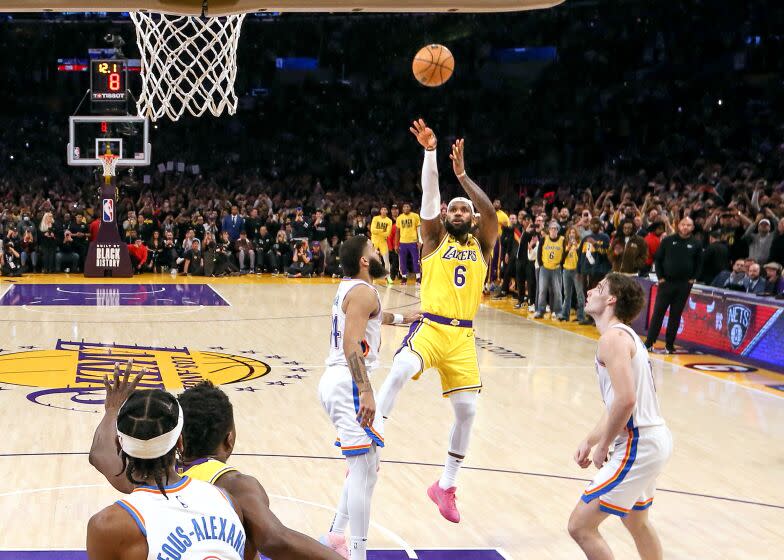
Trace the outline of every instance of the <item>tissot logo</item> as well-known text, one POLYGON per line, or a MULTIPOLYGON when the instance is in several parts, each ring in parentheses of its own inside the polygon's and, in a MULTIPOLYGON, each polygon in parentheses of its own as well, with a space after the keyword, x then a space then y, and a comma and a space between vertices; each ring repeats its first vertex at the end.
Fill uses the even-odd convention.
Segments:
POLYGON ((74 342, 58 340, 54 350, 40 350, 0 355, 0 379, 3 383, 40 388, 26 396, 30 402, 47 406, 89 412, 100 410, 105 396, 103 377, 112 375, 115 363, 133 359, 135 372, 145 368, 148 372, 139 387, 172 390, 181 390, 207 380, 219 385, 258 379, 270 371, 269 365, 252 358, 208 351, 193 351, 185 347, 148 347, 133 345, 90 343, 85 341, 74 342))
POLYGON ((727 307, 727 326, 729 339, 733 349, 737 349, 744 341, 750 325, 752 316, 752 310, 747 306, 740 304, 732 304, 727 307))

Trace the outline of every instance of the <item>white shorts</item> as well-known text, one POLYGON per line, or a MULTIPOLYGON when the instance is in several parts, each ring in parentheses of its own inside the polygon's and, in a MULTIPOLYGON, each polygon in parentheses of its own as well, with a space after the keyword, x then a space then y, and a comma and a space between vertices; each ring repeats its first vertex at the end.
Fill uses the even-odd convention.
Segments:
POLYGON ((656 479, 671 456, 672 450, 672 435, 665 425, 639 428, 627 428, 627 437, 617 439, 609 460, 599 471, 582 496, 584 502, 589 503, 595 499, 599 498, 599 509, 607 513, 623 517, 633 510, 644 510, 652 506, 656 483, 656 479))
POLYGON ((335 445, 341 448, 343 455, 348 456, 365 454, 370 450, 373 444, 384 447, 383 431, 383 420, 380 413, 376 414, 372 427, 362 428, 357 420, 357 415, 359 408, 359 394, 357 386, 353 381, 348 367, 342 366, 328 366, 321 378, 318 389, 321 403, 337 430, 338 438, 335 445))

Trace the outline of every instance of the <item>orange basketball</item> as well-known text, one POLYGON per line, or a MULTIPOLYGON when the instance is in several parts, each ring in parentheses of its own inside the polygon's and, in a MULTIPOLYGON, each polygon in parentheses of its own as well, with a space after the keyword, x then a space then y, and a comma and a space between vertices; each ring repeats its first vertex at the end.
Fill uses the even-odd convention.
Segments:
POLYGON ((429 87, 436 87, 441 85, 450 79, 454 70, 455 63, 453 55, 447 47, 437 44, 431 44, 420 49, 413 60, 412 69, 415 77, 422 84, 429 87))

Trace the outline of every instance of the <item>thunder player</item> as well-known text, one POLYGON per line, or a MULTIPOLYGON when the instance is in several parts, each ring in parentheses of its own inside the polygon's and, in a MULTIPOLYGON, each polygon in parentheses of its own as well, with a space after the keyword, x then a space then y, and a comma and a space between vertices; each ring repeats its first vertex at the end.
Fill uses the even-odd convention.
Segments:
MULTIPOLYGON (((392 221, 388 216, 388 210, 386 206, 381 206, 379 215, 373 217, 370 228, 371 240, 374 247, 378 252, 382 259, 384 267, 389 271, 390 267, 388 241, 392 228, 392 221)), ((393 284, 391 276, 388 273, 386 277, 387 284, 393 284)))
MULTIPOLYGON (((226 394, 209 382, 203 382, 186 390, 177 398, 184 416, 181 457, 184 464, 177 467, 178 474, 194 480, 207 482, 229 493, 242 511, 245 527, 251 527, 245 553, 246 560, 258 558, 257 550, 272 558, 285 558, 289 560, 338 560, 335 552, 304 535, 285 527, 269 509, 269 499, 263 487, 255 478, 241 473, 235 468, 226 464, 232 453, 236 439, 232 406, 226 394)), ((121 457, 117 452, 117 428, 118 412, 142 380, 145 370, 138 374, 133 381, 128 380, 134 364, 129 360, 122 376, 116 363, 112 384, 105 378, 106 392, 105 415, 96 430, 89 456, 90 463, 107 478, 114 488, 125 494, 131 494, 136 487, 126 476, 121 457)))
POLYGON ((372 388, 369 378, 371 372, 378 366, 382 324, 404 324, 418 318, 419 314, 407 316, 382 312, 379 294, 372 285, 372 281, 387 274, 372 243, 362 234, 346 240, 340 247, 340 258, 345 276, 339 286, 332 308, 332 327, 330 339, 330 352, 326 362, 327 367, 319 383, 320 400, 338 432, 337 444, 348 461, 348 475, 345 480, 337 513, 330 531, 321 541, 346 556, 345 526, 350 523, 351 536, 348 548, 351 560, 365 560, 370 519, 370 504, 377 477, 379 461, 377 447, 383 447, 383 420, 375 415, 376 407, 372 388))
POLYGON ((574 459, 584 469, 592 463, 600 469, 573 511, 569 521, 569 532, 590 560, 611 560, 614 556, 597 528, 610 514, 619 516, 632 536, 641 558, 645 560, 660 560, 662 556, 661 542, 648 519, 648 509, 652 504, 657 478, 672 453, 672 437, 661 415, 648 355, 644 344, 629 325, 639 315, 644 303, 644 292, 633 278, 616 273, 609 273, 588 295, 585 310, 594 320, 601 335, 595 360, 600 388, 606 409, 599 422, 577 449, 574 459))
POLYGON ((428 496, 438 505, 441 515, 456 524, 460 518, 455 501, 457 474, 468 448, 471 427, 476 413, 478 394, 481 388, 473 327, 473 320, 478 309, 489 262, 498 233, 498 224, 495 211, 488 197, 466 174, 464 163, 464 141, 459 139, 452 148, 453 169, 461 185, 471 199, 455 198, 448 204, 446 221, 440 219, 440 199, 436 153, 437 138, 420 118, 410 130, 425 149, 422 173, 423 200, 421 209, 423 246, 421 303, 423 318, 413 324, 394 360, 392 368, 379 393, 379 410, 384 417, 388 416, 403 385, 410 378, 417 378, 430 367, 439 370, 444 397, 451 399, 455 419, 451 432, 447 459, 442 477, 428 489, 428 496), (470 233, 474 217, 474 204, 481 213, 476 237, 470 233))
POLYGON ((246 538, 241 511, 229 495, 211 484, 178 475, 175 469, 176 452, 182 448, 183 413, 173 395, 160 389, 132 393, 119 412, 116 426, 125 474, 135 488, 131 494, 93 516, 87 525, 87 552, 89 560, 159 560, 165 558, 219 558, 223 560, 243 560, 246 538))

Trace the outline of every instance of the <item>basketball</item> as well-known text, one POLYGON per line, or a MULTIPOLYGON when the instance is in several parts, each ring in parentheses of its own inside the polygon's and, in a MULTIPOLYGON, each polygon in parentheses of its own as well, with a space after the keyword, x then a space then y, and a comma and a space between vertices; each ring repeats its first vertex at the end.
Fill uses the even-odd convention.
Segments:
POLYGON ((450 79, 454 70, 454 57, 448 48, 442 45, 436 44, 431 44, 420 49, 413 60, 412 66, 412 70, 417 80, 422 84, 429 87, 436 87, 440 86, 450 79))

